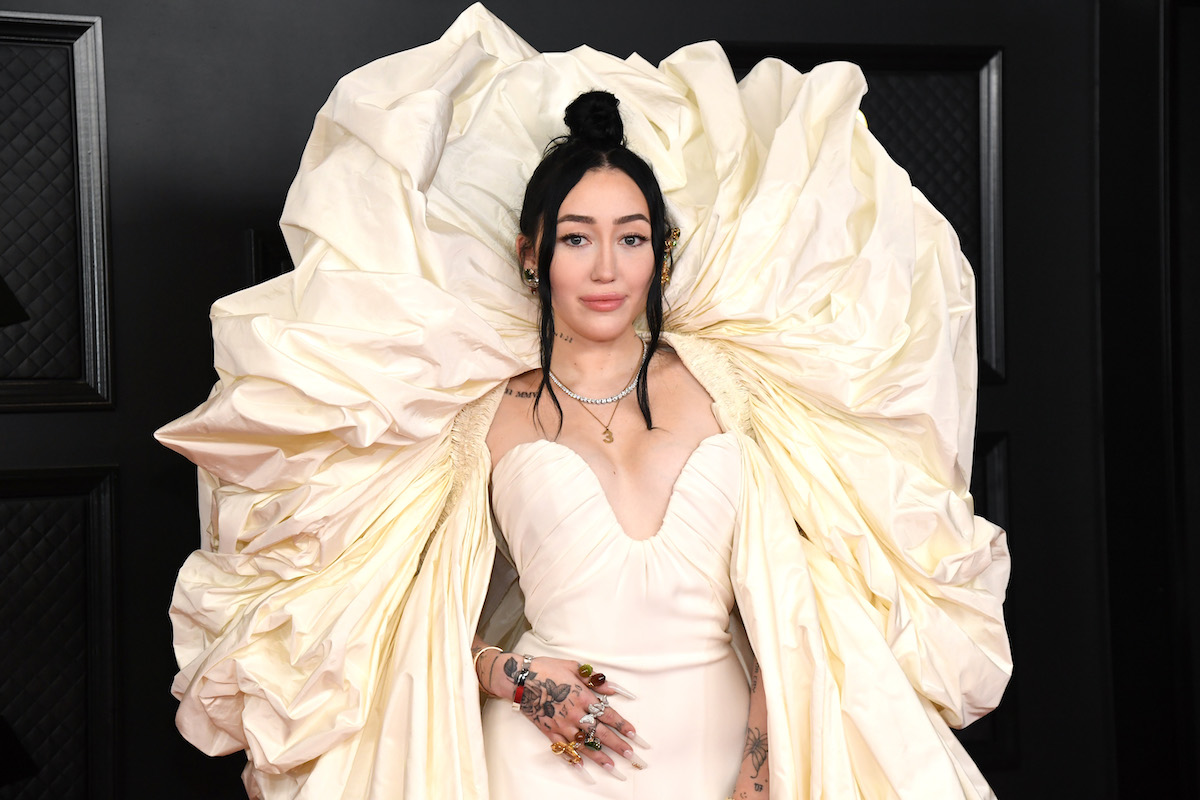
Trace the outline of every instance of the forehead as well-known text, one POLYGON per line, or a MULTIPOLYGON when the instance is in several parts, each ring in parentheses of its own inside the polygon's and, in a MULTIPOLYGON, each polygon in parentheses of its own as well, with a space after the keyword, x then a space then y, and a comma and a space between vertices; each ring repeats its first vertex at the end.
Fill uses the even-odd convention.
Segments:
POLYGON ((598 169, 587 172, 565 197, 560 207, 560 216, 571 215, 595 217, 598 221, 637 214, 641 214, 649 218, 648 204, 640 188, 625 172, 615 169, 598 169))

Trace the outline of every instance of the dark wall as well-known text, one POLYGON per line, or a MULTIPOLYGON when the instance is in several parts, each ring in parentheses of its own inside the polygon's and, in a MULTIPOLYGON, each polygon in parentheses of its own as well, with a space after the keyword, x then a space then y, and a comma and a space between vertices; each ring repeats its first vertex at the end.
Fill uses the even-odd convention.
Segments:
MULTIPOLYGON (((358 0, 155 2, 27 0, 21 11, 102 16, 107 94, 116 410, 104 412, 8 415, 6 460, 27 468, 75 463, 119 464, 116 594, 120 797, 234 797, 238 757, 212 765, 174 732, 169 684, 174 671, 166 613, 175 571, 198 542, 193 474, 186 462, 152 442, 152 430, 200 402, 213 380, 206 310, 212 300, 247 283, 244 231, 274 227, 313 117, 338 77, 369 60, 437 38, 459 13, 462 5, 358 0)), ((1014 596, 1024 609, 1013 624, 1021 687, 1020 747, 988 776, 1028 797, 1104 796, 1110 749, 1101 511, 1094 304, 1092 131, 1093 7, 1081 0, 1065 3, 856 0, 662 3, 630 0, 566 5, 548 0, 500 0, 488 6, 539 50, 564 50, 583 43, 618 54, 636 51, 654 63, 678 47, 696 40, 999 47, 1004 53, 1006 239, 1011 371, 1005 388, 984 389, 980 405, 1012 434, 1014 596), (1082 734, 1062 737, 1043 721, 1063 714, 1082 734), (1062 600, 1044 603, 1043 586, 1063 580, 1062 600), (1055 634, 1070 628, 1072 653, 1064 656, 1055 634), (1045 355, 1048 336, 1061 357, 1045 355)))

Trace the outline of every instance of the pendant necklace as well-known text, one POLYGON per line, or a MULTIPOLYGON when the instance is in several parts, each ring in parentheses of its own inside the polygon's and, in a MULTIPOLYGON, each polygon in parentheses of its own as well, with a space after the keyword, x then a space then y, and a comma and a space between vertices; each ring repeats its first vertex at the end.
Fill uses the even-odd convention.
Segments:
POLYGON ((613 411, 607 424, 605 423, 590 410, 587 405, 581 403, 582 408, 599 423, 603 426, 604 432, 602 440, 606 443, 612 443, 614 439, 611 429, 611 425, 619 406, 620 398, 613 405, 613 411))
POLYGON ((634 372, 631 382, 620 392, 612 396, 604 398, 591 398, 580 395, 574 392, 562 383, 550 370, 549 375, 554 384, 570 397, 579 402, 584 410, 604 428, 603 439, 604 443, 612 443, 614 439, 611 426, 621 400, 635 390, 638 384, 641 370, 645 362, 648 348, 646 341, 642 340, 642 355, 634 372), (590 409, 588 405, 605 405, 613 403, 613 410, 607 424, 602 420, 590 409))

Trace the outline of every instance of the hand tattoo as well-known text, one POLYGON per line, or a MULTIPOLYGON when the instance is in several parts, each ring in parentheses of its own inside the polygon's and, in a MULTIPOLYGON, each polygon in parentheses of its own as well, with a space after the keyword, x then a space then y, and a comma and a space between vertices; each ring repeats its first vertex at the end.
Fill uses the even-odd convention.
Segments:
POLYGON ((566 700, 571 691, 571 686, 567 684, 558 684, 548 679, 543 683, 526 681, 526 689, 521 704, 522 711, 535 720, 540 716, 551 720, 556 714, 555 703, 561 703, 566 700))

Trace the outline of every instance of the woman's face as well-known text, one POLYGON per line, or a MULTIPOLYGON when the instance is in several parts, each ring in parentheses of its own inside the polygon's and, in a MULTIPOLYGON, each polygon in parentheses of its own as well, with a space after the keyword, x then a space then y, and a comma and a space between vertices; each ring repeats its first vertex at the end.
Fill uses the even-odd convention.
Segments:
POLYGON ((613 168, 588 171, 561 203, 557 223, 555 248, 549 271, 556 330, 565 336, 594 341, 612 341, 629 332, 634 321, 644 310, 650 282, 655 272, 648 204, 636 183, 624 172, 613 168))

